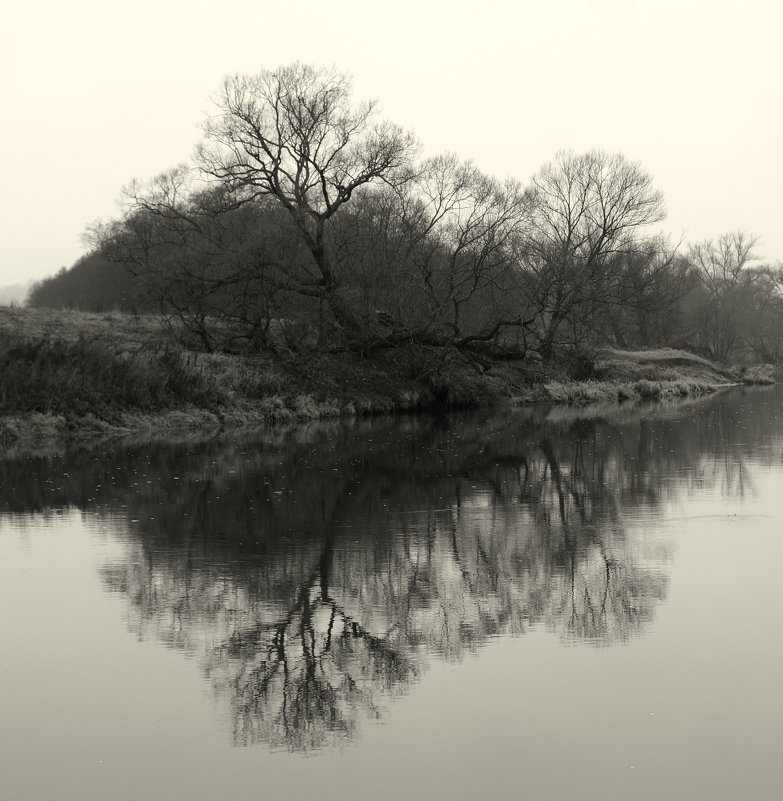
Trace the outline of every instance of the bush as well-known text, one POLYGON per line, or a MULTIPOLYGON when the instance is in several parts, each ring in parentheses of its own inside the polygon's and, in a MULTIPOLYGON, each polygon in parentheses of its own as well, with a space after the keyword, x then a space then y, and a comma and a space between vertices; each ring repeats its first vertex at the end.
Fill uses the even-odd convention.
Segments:
POLYGON ((756 384, 761 385, 770 385, 775 383, 775 379, 774 375, 775 369, 773 365, 769 364, 761 364, 763 365, 743 366, 740 371, 740 376, 743 383, 750 385, 756 384))

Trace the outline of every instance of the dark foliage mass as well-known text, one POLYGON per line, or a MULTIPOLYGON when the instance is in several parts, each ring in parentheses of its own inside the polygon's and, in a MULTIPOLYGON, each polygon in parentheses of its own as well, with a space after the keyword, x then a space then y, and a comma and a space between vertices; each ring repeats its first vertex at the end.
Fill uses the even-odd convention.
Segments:
POLYGON ((122 265, 102 257, 98 252, 92 252, 80 258, 70 269, 63 268, 55 275, 36 283, 31 290, 28 303, 35 307, 76 309, 100 312, 116 310, 132 313, 156 310, 156 301, 146 293, 143 283, 135 280, 133 275, 122 265))
POLYGON ((120 354, 97 341, 86 338, 73 342, 60 339, 35 339, 5 336, 0 351, 0 415, 33 412, 81 416, 91 414, 110 421, 123 410, 150 412, 176 407, 186 403, 199 403, 208 408, 214 400, 198 373, 187 367, 184 356, 177 350, 167 348, 144 352, 120 354))
POLYGON ((500 181, 450 154, 420 161, 414 136, 378 118, 375 103, 354 103, 347 76, 296 64, 226 79, 193 160, 144 184, 134 183, 126 190, 123 216, 92 228, 94 250, 71 268, 36 286, 30 298, 31 305, 164 312, 207 350, 277 347, 351 349, 361 352, 407 344, 490 351, 496 355, 552 357, 606 343, 622 346, 684 345, 721 360, 745 357, 777 362, 783 343, 783 266, 755 265, 754 238, 738 232, 678 250, 652 228, 664 219, 663 199, 642 167, 620 154, 560 152, 525 185, 511 179, 500 181))

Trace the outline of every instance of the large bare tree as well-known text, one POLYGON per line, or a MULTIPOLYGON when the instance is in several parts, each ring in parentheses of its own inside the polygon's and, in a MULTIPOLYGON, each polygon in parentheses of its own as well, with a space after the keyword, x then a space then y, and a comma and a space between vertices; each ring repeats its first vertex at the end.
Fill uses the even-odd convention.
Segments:
POLYGON ((348 335, 359 333, 359 322, 340 290, 340 274, 328 244, 327 224, 360 187, 376 182, 400 180, 416 147, 413 136, 390 122, 378 122, 376 102, 352 103, 350 78, 342 74, 297 63, 274 70, 264 70, 255 75, 236 75, 225 80, 217 100, 218 111, 205 123, 205 141, 197 151, 202 170, 231 189, 248 197, 271 196, 288 212, 312 257, 312 275, 301 283, 300 290, 324 298, 338 323, 348 335))

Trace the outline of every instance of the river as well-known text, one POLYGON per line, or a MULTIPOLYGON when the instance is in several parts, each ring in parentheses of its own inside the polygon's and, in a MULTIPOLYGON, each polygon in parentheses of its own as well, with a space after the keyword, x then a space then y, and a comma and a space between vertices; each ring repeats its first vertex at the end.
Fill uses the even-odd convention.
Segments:
POLYGON ((783 582, 783 388, 734 389, 712 397, 674 403, 559 409, 529 408, 321 423, 211 439, 151 444, 125 443, 0 457, 0 797, 5 801, 224 799, 537 799, 752 799, 778 799, 783 773, 779 751, 783 733, 783 582))

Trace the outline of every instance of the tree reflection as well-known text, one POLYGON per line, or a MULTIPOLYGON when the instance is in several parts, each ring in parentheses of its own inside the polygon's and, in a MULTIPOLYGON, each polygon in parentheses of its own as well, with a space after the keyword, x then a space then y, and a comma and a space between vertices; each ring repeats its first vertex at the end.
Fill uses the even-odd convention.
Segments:
POLYGON ((231 709, 235 742, 244 745, 260 741, 299 750, 319 748, 355 735, 359 716, 380 718, 382 714, 381 696, 400 691, 415 674, 415 662, 389 634, 378 636, 364 628, 361 622, 351 617, 330 593, 328 572, 323 572, 323 565, 331 560, 331 543, 327 541, 319 570, 300 588, 295 604, 281 617, 270 619, 258 615, 251 626, 236 629, 205 657, 205 669, 219 694, 226 698, 231 709))
MULTIPOLYGON (((104 569, 105 585, 129 598, 129 625, 141 638, 163 641, 196 657, 230 718, 235 742, 311 751, 355 738, 362 720, 383 717, 386 704, 419 677, 432 657, 456 660, 498 635, 520 635, 532 627, 545 627, 566 640, 603 645, 627 641, 650 624, 667 591, 666 552, 649 559, 639 519, 697 483, 730 492, 748 491, 744 460, 763 443, 767 459, 779 458, 783 424, 774 417, 756 429, 731 406, 713 401, 632 412, 556 414, 532 410, 324 425, 272 432, 253 441, 118 450, 99 460, 87 452, 27 471, 28 504, 52 508, 57 497, 125 530, 127 555, 104 569)), ((15 495, 5 494, 3 504, 19 503, 26 471, 16 470, 15 495)))
POLYGON ((616 452, 610 437, 596 437, 604 421, 553 427, 526 420, 510 440, 505 421, 482 420, 476 427, 453 426, 435 419, 413 423, 402 435, 392 424, 361 459, 346 443, 309 449, 305 464, 270 477, 269 466, 215 474, 195 492, 183 492, 178 507, 183 522, 176 528, 170 511, 147 516, 128 562, 106 569, 106 584, 132 598, 132 625, 142 638, 154 638, 196 654, 230 714, 235 741, 306 750, 323 747, 354 737, 361 719, 382 717, 384 704, 421 674, 430 655, 457 660, 495 635, 522 634, 529 626, 544 625, 564 636, 602 644, 626 640, 651 620, 666 587, 666 575, 644 563, 626 532, 609 457, 616 452), (310 517, 307 524, 297 498, 303 498, 310 517))

